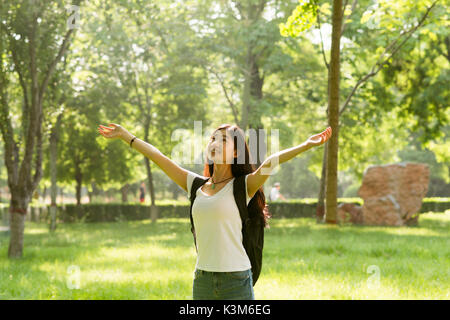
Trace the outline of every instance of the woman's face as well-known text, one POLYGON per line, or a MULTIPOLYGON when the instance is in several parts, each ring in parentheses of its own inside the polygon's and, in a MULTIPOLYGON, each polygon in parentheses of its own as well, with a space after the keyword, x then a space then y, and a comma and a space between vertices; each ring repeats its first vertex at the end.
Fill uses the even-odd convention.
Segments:
POLYGON ((214 134, 208 143, 207 147, 207 151, 208 159, 211 159, 214 163, 223 164, 233 164, 233 159, 236 155, 234 151, 234 142, 232 137, 227 130, 223 129, 221 130, 216 130, 214 134))

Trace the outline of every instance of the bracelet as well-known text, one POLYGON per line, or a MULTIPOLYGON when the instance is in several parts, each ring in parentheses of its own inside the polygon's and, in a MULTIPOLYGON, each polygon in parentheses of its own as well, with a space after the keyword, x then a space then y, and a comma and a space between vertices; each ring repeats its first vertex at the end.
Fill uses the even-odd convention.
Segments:
POLYGON ((130 149, 132 144, 136 138, 136 136, 135 136, 131 139, 130 144, 130 149))

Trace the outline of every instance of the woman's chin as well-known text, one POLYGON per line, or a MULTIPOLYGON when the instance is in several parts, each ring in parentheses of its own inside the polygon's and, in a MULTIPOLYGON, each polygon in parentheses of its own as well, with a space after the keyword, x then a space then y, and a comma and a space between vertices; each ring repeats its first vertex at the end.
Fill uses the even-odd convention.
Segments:
POLYGON ((209 158, 212 161, 217 164, 231 164, 233 163, 233 159, 229 159, 228 161, 229 161, 228 163, 226 159, 223 159, 223 157, 222 153, 211 152, 209 158))

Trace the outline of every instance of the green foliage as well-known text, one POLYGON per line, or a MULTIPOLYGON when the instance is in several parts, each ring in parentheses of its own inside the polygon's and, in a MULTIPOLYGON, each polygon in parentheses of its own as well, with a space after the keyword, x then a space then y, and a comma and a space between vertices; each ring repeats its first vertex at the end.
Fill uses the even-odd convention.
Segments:
POLYGON ((354 19, 346 25, 344 37, 351 40, 342 51, 344 77, 342 83, 343 91, 346 96, 356 82, 370 72, 373 65, 386 59, 387 64, 382 69, 379 76, 370 80, 373 87, 366 86, 359 89, 351 102, 351 110, 363 101, 373 100, 370 106, 377 105, 384 110, 398 109, 399 121, 412 132, 422 131, 421 138, 422 143, 439 138, 449 118, 446 114, 449 99, 448 80, 449 63, 444 48, 444 43, 449 34, 446 19, 446 6, 437 1, 420 28, 413 33, 409 32, 418 24, 435 1, 405 1, 368 1, 356 8, 352 15, 361 19, 354 19), (389 59, 390 53, 400 44, 404 45, 389 59))
POLYGON ((320 184, 320 177, 317 177, 312 171, 308 170, 308 165, 311 161, 311 153, 302 157, 295 158, 288 162, 281 164, 279 171, 268 179, 265 184, 265 192, 266 200, 269 200, 270 191, 275 182, 280 182, 280 192, 286 199, 311 198, 317 196, 320 184))
MULTIPOLYGON (((203 128, 242 121, 245 102, 250 106, 248 120, 251 125, 260 124, 269 130, 279 129, 280 149, 290 148, 327 126, 327 72, 313 26, 319 13, 325 45, 324 55, 328 56, 326 31, 332 21, 330 1, 275 2, 271 1, 183 1, 176 6, 169 1, 146 1, 122 0, 117 2, 89 1, 81 5, 81 24, 64 59, 64 67, 52 77, 44 98, 44 184, 49 186, 48 133, 60 111, 64 113, 58 159, 58 183, 73 187, 76 160, 83 174, 83 186, 95 180, 100 188, 118 190, 123 184, 145 179, 146 173, 140 153, 132 151, 122 141, 107 141, 94 130, 99 123, 117 122, 139 137, 145 137, 145 125, 150 118, 148 141, 169 157, 178 141, 171 141, 172 133, 179 128, 192 128, 193 120, 203 120, 203 128), (245 75, 250 64, 256 80, 252 83, 250 97, 244 98, 245 75)), ((447 41, 449 33, 446 5, 438 2, 423 25, 376 76, 359 88, 340 118, 339 171, 347 170, 356 184, 367 166, 399 161, 403 158, 424 161, 430 165, 435 192, 448 190, 449 136, 449 67, 447 41), (425 157, 414 145, 416 139, 428 151, 425 157)), ((384 1, 362 0, 351 10, 351 1, 347 1, 345 28, 342 38, 341 102, 345 100, 357 81, 369 72, 376 61, 381 58, 385 48, 403 32, 416 24, 433 1, 384 1)), ((44 1, 31 8, 28 1, 4 1, 2 25, 14 32, 13 42, 2 36, 2 75, 7 77, 7 92, 16 141, 23 141, 20 137, 23 96, 21 85, 13 66, 11 45, 25 74, 30 63, 26 45, 32 12, 42 12, 39 28, 38 68, 45 70, 66 29, 66 16, 63 1, 44 1)), ((269 179, 280 181, 288 197, 317 196, 324 147, 318 147, 281 166, 279 174, 269 179)), ((156 164, 151 163, 158 196, 180 196, 180 189, 156 164)), ((0 160, 0 187, 7 184, 6 168, 0 160)), ((183 167, 201 172, 201 168, 182 163, 183 167)), ((3 146, 0 146, 0 157, 4 157, 3 146)))
POLYGON ((317 17, 317 11, 318 9, 317 2, 313 0, 299 0, 299 4, 288 18, 287 23, 279 23, 280 34, 284 37, 290 36, 291 37, 297 37, 304 32, 312 27, 316 21, 317 17))

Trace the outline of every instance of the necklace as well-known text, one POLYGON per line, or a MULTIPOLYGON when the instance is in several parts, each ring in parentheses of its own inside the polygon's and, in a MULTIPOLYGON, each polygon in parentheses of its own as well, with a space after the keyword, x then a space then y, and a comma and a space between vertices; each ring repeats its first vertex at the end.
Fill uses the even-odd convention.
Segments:
POLYGON ((213 179, 212 178, 211 176, 212 185, 211 189, 215 189, 215 184, 217 184, 233 178, 235 177, 228 178, 219 182, 214 183, 213 179))

